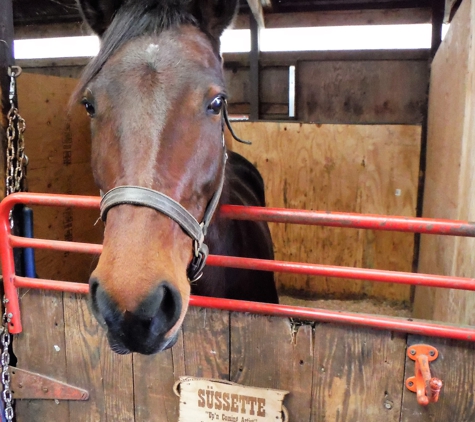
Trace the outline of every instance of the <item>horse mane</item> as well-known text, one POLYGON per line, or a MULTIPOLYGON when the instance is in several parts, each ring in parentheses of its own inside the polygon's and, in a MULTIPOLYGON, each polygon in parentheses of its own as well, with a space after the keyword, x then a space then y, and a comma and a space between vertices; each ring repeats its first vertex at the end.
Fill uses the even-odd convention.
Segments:
POLYGON ((85 69, 73 98, 76 100, 81 96, 86 86, 97 74, 108 60, 119 48, 132 39, 144 35, 157 34, 169 28, 187 23, 198 26, 196 20, 189 11, 190 0, 126 0, 116 13, 110 25, 102 37, 100 50, 97 56, 92 59, 85 69))

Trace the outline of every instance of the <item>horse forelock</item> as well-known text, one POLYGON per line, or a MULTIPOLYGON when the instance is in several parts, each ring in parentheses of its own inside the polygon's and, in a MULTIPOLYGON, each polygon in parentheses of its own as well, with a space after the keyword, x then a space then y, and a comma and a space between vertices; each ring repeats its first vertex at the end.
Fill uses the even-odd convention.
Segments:
POLYGON ((191 24, 198 27, 196 20, 188 10, 190 0, 144 0, 140 1, 128 1, 117 11, 112 22, 101 39, 101 45, 99 53, 91 61, 86 67, 84 71, 79 84, 73 96, 73 100, 79 100, 86 87, 102 68, 107 61, 125 44, 131 40, 140 36, 158 34, 164 30, 184 24, 191 24))

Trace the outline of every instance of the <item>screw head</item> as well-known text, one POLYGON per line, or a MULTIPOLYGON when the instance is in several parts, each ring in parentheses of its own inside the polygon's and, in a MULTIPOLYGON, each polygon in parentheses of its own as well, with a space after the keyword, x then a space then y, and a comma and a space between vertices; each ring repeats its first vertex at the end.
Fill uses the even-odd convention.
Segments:
POLYGON ((416 350, 415 349, 411 349, 410 352, 411 355, 415 355, 416 354, 416 350))
POLYGON ((430 350, 429 353, 430 356, 434 356, 435 355, 435 351, 434 350, 430 350))
POLYGON ((411 381, 409 383, 408 381, 408 386, 411 387, 415 384, 411 381))

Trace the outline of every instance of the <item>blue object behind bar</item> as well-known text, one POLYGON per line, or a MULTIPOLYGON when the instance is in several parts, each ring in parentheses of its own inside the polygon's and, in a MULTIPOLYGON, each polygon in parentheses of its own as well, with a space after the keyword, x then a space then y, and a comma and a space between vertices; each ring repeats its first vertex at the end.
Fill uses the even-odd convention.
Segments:
MULTIPOLYGON (((24 256, 24 266, 25 276, 28 277, 35 278, 36 276, 35 257, 33 248, 25 248, 23 258, 24 256)), ((33 210, 27 207, 23 207, 23 236, 29 238, 33 238, 33 210)))

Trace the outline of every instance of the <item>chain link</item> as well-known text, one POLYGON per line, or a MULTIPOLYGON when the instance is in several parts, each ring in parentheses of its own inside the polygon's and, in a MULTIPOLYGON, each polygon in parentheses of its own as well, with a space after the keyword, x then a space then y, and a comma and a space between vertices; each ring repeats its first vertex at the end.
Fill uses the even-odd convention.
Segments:
POLYGON ((0 360, 2 368, 1 379, 3 386, 2 398, 5 405, 5 417, 6 421, 12 421, 14 416, 13 405, 13 397, 10 385, 11 378, 9 370, 10 359, 9 348, 11 340, 11 336, 8 330, 8 324, 10 320, 9 314, 7 314, 7 306, 8 300, 4 296, 3 303, 4 308, 3 319, 3 325, 0 339, 2 346, 2 351, 0 360))

